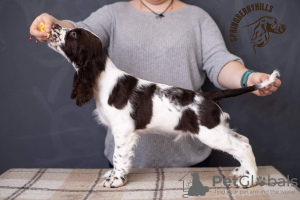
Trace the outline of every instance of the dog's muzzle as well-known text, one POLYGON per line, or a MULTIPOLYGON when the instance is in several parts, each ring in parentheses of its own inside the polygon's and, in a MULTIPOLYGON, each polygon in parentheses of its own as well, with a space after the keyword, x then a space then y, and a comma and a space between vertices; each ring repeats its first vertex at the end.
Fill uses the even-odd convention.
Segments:
POLYGON ((66 34, 70 29, 69 29, 58 24, 53 24, 50 31, 50 35, 48 39, 48 44, 53 47, 61 46, 65 42, 65 38, 66 34))
POLYGON ((286 30, 286 26, 282 24, 281 24, 278 30, 278 31, 280 34, 284 32, 286 30))

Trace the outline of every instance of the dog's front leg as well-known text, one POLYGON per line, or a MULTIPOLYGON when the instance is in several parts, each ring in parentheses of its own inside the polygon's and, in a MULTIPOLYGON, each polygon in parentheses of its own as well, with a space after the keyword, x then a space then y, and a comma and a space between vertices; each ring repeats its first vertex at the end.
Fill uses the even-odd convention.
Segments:
POLYGON ((111 187, 113 188, 123 186, 127 181, 127 176, 131 167, 132 162, 132 158, 134 155, 133 146, 137 143, 138 139, 138 135, 137 134, 133 132, 129 133, 125 133, 113 130, 114 139, 115 143, 114 154, 113 159, 114 169, 107 172, 104 176, 105 180, 104 179, 103 186, 106 187, 111 187))

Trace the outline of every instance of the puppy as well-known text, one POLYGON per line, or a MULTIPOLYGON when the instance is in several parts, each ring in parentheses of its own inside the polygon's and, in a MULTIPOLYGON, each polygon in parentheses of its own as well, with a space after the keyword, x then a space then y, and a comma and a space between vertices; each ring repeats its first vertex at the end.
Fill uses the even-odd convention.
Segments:
POLYGON ((242 165, 233 171, 234 175, 240 176, 239 187, 250 187, 256 184, 257 168, 251 147, 247 138, 230 129, 227 120, 230 116, 222 111, 217 101, 221 99, 236 96, 262 88, 273 82, 279 73, 275 70, 269 80, 261 84, 239 89, 199 93, 184 89, 139 79, 118 69, 102 50, 102 43, 96 35, 82 28, 69 29, 55 24, 51 30, 48 45, 53 49, 63 55, 74 66, 75 70, 71 99, 76 99, 76 105, 81 106, 95 98, 96 106, 94 113, 98 121, 111 129, 115 142, 115 148, 113 160, 114 168, 105 175, 105 179, 102 183, 104 187, 120 187, 126 183, 131 165, 131 160, 133 156, 133 147, 137 143, 139 134, 149 131, 157 131, 182 135, 189 134, 211 147, 228 153, 235 157, 242 165), (255 181, 249 182, 251 178, 255 181))

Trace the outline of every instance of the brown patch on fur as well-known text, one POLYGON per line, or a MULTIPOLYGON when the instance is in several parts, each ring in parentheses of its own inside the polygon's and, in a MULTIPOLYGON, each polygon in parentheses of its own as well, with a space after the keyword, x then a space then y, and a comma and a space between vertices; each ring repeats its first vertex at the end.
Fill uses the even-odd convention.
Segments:
POLYGON ((129 75, 125 75, 119 79, 117 83, 114 87, 111 94, 110 95, 108 100, 108 104, 117 108, 118 109, 123 109, 127 104, 138 82, 138 79, 134 77, 129 75))
POLYGON ((199 106, 199 114, 200 122, 202 126, 206 126, 207 128, 211 129, 215 127, 219 124, 220 124, 220 120, 221 110, 218 106, 216 102, 212 101, 213 100, 204 99, 202 103, 199 106))
POLYGON ((196 114, 193 110, 189 109, 187 109, 183 112, 178 125, 175 128, 175 130, 179 130, 185 132, 189 132, 194 134, 198 134, 199 133, 199 129, 198 118, 196 114))
POLYGON ((151 120, 153 112, 153 106, 152 97, 156 89, 157 88, 155 84, 150 84, 152 85, 142 86, 140 87, 135 90, 133 95, 130 101, 132 103, 133 111, 130 115, 134 121, 135 123, 135 128, 138 129, 142 129, 146 128, 147 124, 149 124, 151 120))
POLYGON ((179 104, 181 106, 185 106, 193 102, 194 101, 195 93, 194 91, 189 90, 181 88, 175 87, 171 87, 173 88, 165 89, 161 90, 156 93, 160 96, 163 95, 169 99, 170 99, 171 102, 175 104, 179 104))

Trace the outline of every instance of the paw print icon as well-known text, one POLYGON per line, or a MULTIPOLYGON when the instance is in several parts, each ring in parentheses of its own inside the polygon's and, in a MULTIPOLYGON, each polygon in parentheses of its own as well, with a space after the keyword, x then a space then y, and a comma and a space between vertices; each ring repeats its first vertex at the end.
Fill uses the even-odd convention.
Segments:
POLYGON ((266 180, 266 178, 264 177, 258 176, 257 179, 258 184, 261 186, 267 185, 266 180))

